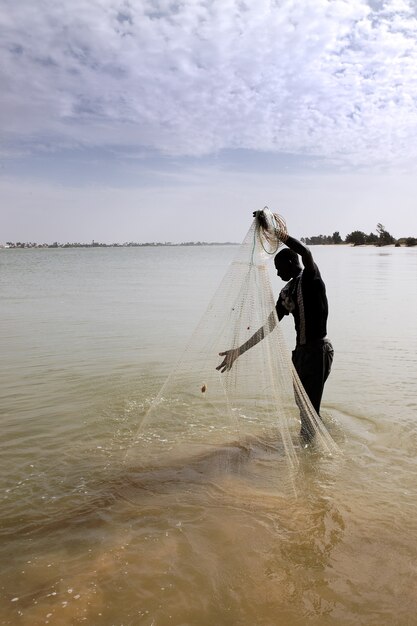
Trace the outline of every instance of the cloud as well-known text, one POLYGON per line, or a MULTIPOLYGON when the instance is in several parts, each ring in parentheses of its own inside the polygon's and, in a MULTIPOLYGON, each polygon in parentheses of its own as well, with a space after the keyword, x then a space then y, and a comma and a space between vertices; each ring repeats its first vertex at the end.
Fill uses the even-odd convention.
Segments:
POLYGON ((399 163, 417 158, 417 20, 412 0, 387 0, 378 3, 361 0, 218 0, 186 0, 181 3, 170 0, 74 0, 70 3, 3 0, 0 25, 3 32, 1 82, 4 88, 0 104, 5 150, 13 150, 85 146, 90 147, 118 146, 118 150, 145 147, 170 155, 202 156, 226 150, 241 149, 312 156, 332 162, 354 164, 399 163))

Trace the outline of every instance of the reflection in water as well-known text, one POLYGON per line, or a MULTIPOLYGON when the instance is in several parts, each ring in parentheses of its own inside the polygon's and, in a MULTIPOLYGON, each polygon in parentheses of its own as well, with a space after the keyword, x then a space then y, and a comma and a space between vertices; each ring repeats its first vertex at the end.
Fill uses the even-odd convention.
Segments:
POLYGON ((317 624, 323 623, 320 618, 332 615, 337 603, 337 597, 332 588, 332 559, 334 550, 343 539, 345 524, 342 511, 337 508, 333 498, 333 489, 336 479, 334 473, 335 465, 319 458, 312 459, 304 457, 300 474, 304 489, 301 499, 303 503, 298 503, 297 513, 288 520, 292 540, 283 543, 281 553, 284 562, 291 563, 294 575, 292 599, 298 605, 292 615, 301 618, 317 618, 317 624))

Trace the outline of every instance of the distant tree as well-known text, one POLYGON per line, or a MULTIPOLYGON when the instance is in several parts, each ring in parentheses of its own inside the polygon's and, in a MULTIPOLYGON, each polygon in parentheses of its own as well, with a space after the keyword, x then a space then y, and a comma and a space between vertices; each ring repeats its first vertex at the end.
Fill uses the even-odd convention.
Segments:
POLYGON ((335 231, 332 236, 332 243, 334 244, 338 244, 342 243, 342 239, 340 235, 339 231, 335 231))
POLYGON ((302 241, 308 245, 324 245, 333 243, 333 239, 331 236, 325 235, 320 234, 315 236, 310 237, 302 238, 302 241))
POLYGON ((406 246, 409 247, 416 246, 417 244, 417 238, 413 237, 407 237, 405 241, 406 246))
POLYGON ((366 243, 366 235, 364 232, 360 231, 353 231, 353 232, 347 235, 345 239, 346 244, 347 243, 351 243, 355 245, 362 245, 366 243))
POLYGON ((371 232, 369 235, 366 235, 366 243, 369 244, 377 244, 379 240, 379 236, 371 232))
POLYGON ((394 238, 385 228, 381 223, 377 223, 377 231, 379 238, 378 242, 380 246, 388 245, 396 242, 394 238))
POLYGON ((306 243, 309 245, 320 245, 324 243, 323 239, 323 235, 320 234, 320 235, 313 236, 309 238, 306 239, 306 243))

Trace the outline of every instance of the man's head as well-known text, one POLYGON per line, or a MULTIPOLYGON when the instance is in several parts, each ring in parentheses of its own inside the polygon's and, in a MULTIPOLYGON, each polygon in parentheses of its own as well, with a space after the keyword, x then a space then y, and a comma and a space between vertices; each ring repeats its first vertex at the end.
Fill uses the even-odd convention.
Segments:
POLYGON ((287 281, 297 276, 302 268, 300 264, 299 257, 296 253, 288 248, 285 248, 276 255, 274 259, 274 263, 277 270, 278 275, 282 280, 287 281))

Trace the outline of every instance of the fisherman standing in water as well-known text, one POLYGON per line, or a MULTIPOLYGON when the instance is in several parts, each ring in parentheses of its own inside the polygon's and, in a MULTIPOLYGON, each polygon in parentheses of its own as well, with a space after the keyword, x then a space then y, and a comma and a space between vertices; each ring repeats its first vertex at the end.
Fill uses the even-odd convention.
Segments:
MULTIPOLYGON (((332 345, 327 336, 328 304, 325 285, 309 248, 296 239, 282 232, 278 237, 287 247, 276 255, 274 261, 278 276, 287 283, 281 291, 276 306, 276 313, 279 321, 286 315, 293 314, 296 332, 296 346, 292 353, 292 361, 307 395, 316 412, 320 417, 320 406, 325 382, 330 372, 334 353, 332 345), (304 267, 300 263, 300 256, 304 267)), ((275 326, 275 316, 270 314, 266 326, 261 328, 246 342, 238 348, 221 352, 219 356, 224 356, 224 360, 216 369, 224 372, 229 370, 237 358, 264 338, 275 326)), ((303 413, 302 404, 295 397, 300 408, 301 426, 301 437, 306 441, 310 441, 314 435, 310 419, 303 413)), ((254 215, 262 226, 262 212, 255 212, 254 215)))

